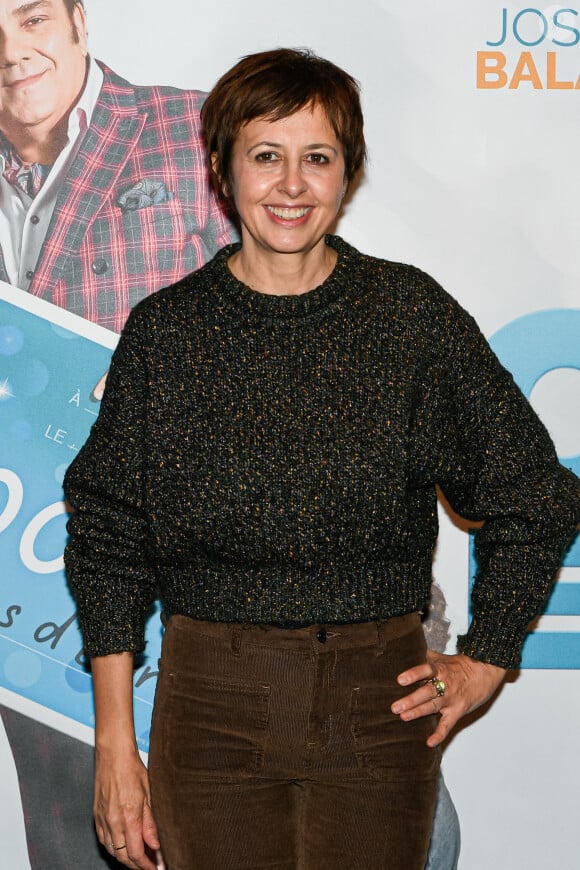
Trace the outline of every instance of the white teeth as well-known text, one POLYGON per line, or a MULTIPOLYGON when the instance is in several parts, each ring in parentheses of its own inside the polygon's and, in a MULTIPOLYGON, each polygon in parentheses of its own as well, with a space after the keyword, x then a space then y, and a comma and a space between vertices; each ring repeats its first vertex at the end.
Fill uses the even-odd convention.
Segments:
POLYGON ((310 207, 280 208, 271 206, 267 206, 268 210, 274 215, 282 219, 297 219, 303 217, 310 209, 310 207))

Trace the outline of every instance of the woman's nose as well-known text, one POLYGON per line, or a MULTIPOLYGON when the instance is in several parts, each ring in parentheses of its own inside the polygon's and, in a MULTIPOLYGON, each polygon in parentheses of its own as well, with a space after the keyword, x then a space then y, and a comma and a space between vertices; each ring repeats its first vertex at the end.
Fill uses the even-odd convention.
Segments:
POLYGON ((300 195, 306 189, 306 185, 300 164, 294 164, 287 162, 284 166, 284 170, 279 185, 279 189, 294 198, 300 195))

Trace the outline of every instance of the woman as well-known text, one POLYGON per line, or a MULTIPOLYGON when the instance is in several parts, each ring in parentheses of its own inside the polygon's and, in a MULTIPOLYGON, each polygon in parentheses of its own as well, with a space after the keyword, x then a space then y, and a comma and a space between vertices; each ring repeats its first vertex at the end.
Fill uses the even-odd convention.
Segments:
POLYGON ((147 851, 161 848, 169 868, 424 868, 436 791, 440 745, 460 717, 489 699, 518 659, 527 624, 544 605, 552 579, 580 514, 578 480, 558 464, 549 437, 468 316, 434 281, 416 269, 364 256, 329 233, 366 155, 357 83, 340 69, 303 51, 279 50, 246 57, 219 81, 204 106, 203 121, 212 171, 239 218, 242 244, 227 247, 200 271, 138 305, 128 322, 113 361, 100 414, 87 444, 67 473, 65 491, 74 509, 66 557, 94 679, 96 710, 96 823, 99 837, 126 867, 154 868, 147 851), (428 604, 432 554, 437 532, 435 484, 464 516, 486 522, 477 534, 479 573, 473 595, 473 620, 456 656, 427 652, 418 614, 428 604), (151 737, 149 781, 137 754, 131 716, 132 654, 143 649, 143 623, 158 589, 164 603, 166 625, 151 737))

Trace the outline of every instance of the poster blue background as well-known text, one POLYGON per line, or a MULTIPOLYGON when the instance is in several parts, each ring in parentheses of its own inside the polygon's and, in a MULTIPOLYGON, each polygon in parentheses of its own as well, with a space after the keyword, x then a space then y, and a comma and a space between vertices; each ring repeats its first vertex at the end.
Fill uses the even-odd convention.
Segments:
MULTIPOLYGON (((66 468, 84 442, 100 407, 91 392, 110 362, 110 348, 0 298, 0 530, 0 552, 2 579, 0 587, 0 684, 11 691, 86 725, 94 724, 90 677, 82 656, 82 642, 75 618, 75 606, 67 587, 61 559, 66 540, 66 515, 62 508, 62 481, 66 468), (30 523, 39 527, 35 534, 31 534, 30 523), (45 522, 42 512, 52 507, 45 522)), ((147 654, 135 673, 135 724, 140 748, 146 751, 160 643, 160 620, 154 616, 149 623, 147 654)))

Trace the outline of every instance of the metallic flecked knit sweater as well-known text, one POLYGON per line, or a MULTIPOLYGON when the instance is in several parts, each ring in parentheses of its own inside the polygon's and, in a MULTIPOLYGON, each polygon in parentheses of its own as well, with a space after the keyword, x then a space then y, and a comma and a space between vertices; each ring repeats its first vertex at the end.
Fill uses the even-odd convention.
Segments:
POLYGON ((508 667, 517 665, 527 624, 540 611, 580 513, 580 481, 558 463, 545 429, 490 350, 471 317, 429 277, 415 268, 362 255, 337 237, 327 237, 339 256, 333 273, 320 287, 300 296, 275 296, 254 292, 233 277, 226 263, 236 246, 224 249, 202 269, 140 303, 130 316, 114 356, 100 413, 88 441, 66 474, 65 492, 75 511, 69 523, 70 539, 65 556, 69 579, 76 598, 88 656, 143 649, 145 617, 152 600, 159 594, 167 614, 179 613, 203 620, 294 625, 378 620, 424 608, 429 597, 432 553, 437 536, 436 483, 463 517, 487 521, 476 535, 480 570, 473 595, 473 621, 460 646, 468 655, 508 667))

